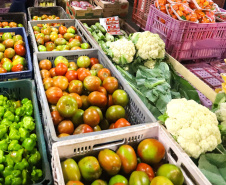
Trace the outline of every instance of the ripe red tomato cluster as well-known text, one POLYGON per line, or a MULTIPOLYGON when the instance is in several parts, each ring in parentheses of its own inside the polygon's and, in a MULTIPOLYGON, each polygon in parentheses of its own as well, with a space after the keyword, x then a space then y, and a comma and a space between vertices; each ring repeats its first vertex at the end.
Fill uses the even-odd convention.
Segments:
POLYGON ((14 72, 23 71, 27 65, 24 57, 26 53, 25 44, 21 35, 13 35, 12 33, 6 32, 2 34, 0 38, 0 73, 14 72))
POLYGON ((101 65, 97 58, 90 58, 87 56, 80 56, 76 62, 69 62, 64 56, 58 56, 54 62, 54 68, 52 62, 46 59, 39 62, 39 66, 43 83, 44 88, 46 91, 47 100, 51 105, 51 113, 54 124, 60 137, 71 135, 103 130, 111 128, 116 128, 130 126, 130 124, 126 119, 126 114, 125 107, 129 101, 128 95, 124 90, 118 89, 119 84, 117 79, 111 75, 111 71, 101 65))

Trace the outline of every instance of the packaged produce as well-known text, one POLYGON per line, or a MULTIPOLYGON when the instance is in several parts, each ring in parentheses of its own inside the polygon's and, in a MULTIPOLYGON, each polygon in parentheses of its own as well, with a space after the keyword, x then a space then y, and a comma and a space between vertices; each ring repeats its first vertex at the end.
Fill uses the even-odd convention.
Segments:
POLYGON ((215 13, 215 16, 218 21, 225 22, 226 20, 226 12, 218 12, 220 13, 215 13))
POLYGON ((140 142, 136 147, 128 145, 122 145, 115 149, 115 151, 108 149, 99 150, 98 155, 92 155, 81 157, 77 160, 69 158, 61 162, 61 166, 64 177, 65 184, 69 184, 75 182, 82 185, 87 182, 92 185, 100 184, 107 185, 125 184, 126 185, 135 183, 148 185, 161 184, 165 183, 171 185, 182 185, 184 182, 184 177, 182 172, 180 168, 173 164, 168 164, 164 159, 165 153, 165 149, 162 143, 155 139, 147 138, 140 142), (146 155, 151 152, 152 150, 152 155, 146 155), (140 162, 137 162, 138 158, 140 162))
POLYGON ((39 20, 37 21, 42 20, 51 20, 60 19, 60 17, 58 17, 55 15, 49 15, 49 16, 45 14, 43 14, 43 15, 39 17, 37 16, 33 16, 32 20, 39 20))
POLYGON ((42 179, 43 173, 41 169, 41 165, 40 160, 41 160, 41 156, 37 148, 37 137, 35 133, 35 124, 33 116, 33 106, 32 101, 26 98, 19 100, 10 99, 0 94, 0 113, 2 118, 0 132, 0 160, 1 162, 0 167, 2 176, 0 180, 1 184, 32 184, 42 179))
MULTIPOLYGON (((82 38, 75 33, 77 33, 77 29, 73 26, 71 26, 68 28, 62 25, 61 24, 58 28, 52 27, 48 24, 42 25, 33 26, 33 28, 39 52, 50 51, 59 51, 70 50, 89 49, 90 47, 91 46, 87 43, 82 43, 82 38)), ((54 26, 55 26, 59 25, 56 23, 54 23, 54 26)))
POLYGON ((217 10, 217 7, 212 0, 192 0, 189 2, 189 6, 193 9, 203 9, 210 10, 214 11, 217 10))
POLYGON ((85 1, 79 1, 81 2, 76 1, 72 1, 71 4, 72 7, 78 7, 83 9, 87 9, 89 7, 94 8, 94 6, 92 6, 89 2, 85 1))
POLYGON ((71 6, 76 7, 80 7, 80 5, 81 7, 80 2, 76 1, 72 1, 71 4, 71 6))
POLYGON ((21 35, 15 35, 15 33, 12 33, 6 32, 0 34, 0 59, 1 60, 0 67, 0 73, 15 72, 17 72, 22 71, 27 69, 27 63, 25 58, 24 58, 26 53, 25 44, 21 35))
POLYGON ((189 8, 189 6, 185 4, 181 3, 176 3, 178 4, 173 4, 169 5, 174 13, 180 21, 181 20, 195 22, 197 23, 198 22, 197 17, 193 10, 189 8))
POLYGON ((168 15, 177 20, 178 20, 178 17, 177 17, 172 9, 172 7, 168 4, 166 4, 166 10, 168 15))
POLYGON ((167 2, 171 4, 176 3, 188 3, 188 1, 186 0, 167 0, 167 2))
POLYGON ((79 134, 103 130, 111 128, 117 128, 129 126, 131 124, 127 121, 127 117, 125 109, 129 101, 129 98, 127 94, 124 90, 118 89, 118 80, 114 77, 111 76, 111 71, 99 64, 98 58, 90 58, 86 56, 80 56, 76 62, 70 62, 64 57, 58 56, 55 60, 53 65, 49 60, 42 60, 39 62, 39 66, 44 88, 46 91, 47 102, 51 105, 51 114, 57 133, 58 137, 62 137, 74 134, 79 134))
POLYGON ((195 14, 197 15, 197 18, 200 23, 215 23, 215 19, 214 12, 207 10, 195 10, 195 14))
POLYGON ((154 4, 155 4, 155 7, 159 9, 161 11, 167 14, 166 9, 166 0, 156 0, 154 4))
POLYGON ((23 24, 14 22, 10 22, 4 21, 5 22, 0 22, 0 28, 9 28, 20 27, 24 27, 23 24))

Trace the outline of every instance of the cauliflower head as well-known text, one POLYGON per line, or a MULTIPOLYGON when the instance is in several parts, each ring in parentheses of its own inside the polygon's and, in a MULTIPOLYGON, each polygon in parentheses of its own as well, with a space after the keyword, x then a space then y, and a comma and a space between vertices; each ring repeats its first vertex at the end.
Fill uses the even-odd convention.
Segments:
POLYGON ((221 103, 219 108, 215 113, 219 121, 224 122, 226 122, 226 103, 221 103))
POLYGON ((130 41, 126 39, 121 39, 111 43, 110 45, 110 49, 112 53, 112 58, 115 63, 120 64, 124 64, 131 63, 136 52, 135 47, 132 41, 130 41))
POLYGON ((166 112, 168 116, 165 123, 167 129, 175 138, 176 136, 177 141, 188 155, 191 157, 197 158, 203 153, 214 150, 217 146, 217 145, 221 143, 221 135, 218 127, 218 123, 216 115, 207 108, 199 104, 192 100, 187 100, 185 98, 181 99, 174 99, 169 102, 167 106, 167 110, 166 112))
POLYGON ((164 58, 165 56, 165 45, 164 41, 160 38, 158 34, 154 34, 148 31, 144 31, 146 32, 138 32, 134 34, 133 33, 132 40, 135 44, 137 51, 138 49, 137 55, 141 57, 144 60, 157 59, 164 58))

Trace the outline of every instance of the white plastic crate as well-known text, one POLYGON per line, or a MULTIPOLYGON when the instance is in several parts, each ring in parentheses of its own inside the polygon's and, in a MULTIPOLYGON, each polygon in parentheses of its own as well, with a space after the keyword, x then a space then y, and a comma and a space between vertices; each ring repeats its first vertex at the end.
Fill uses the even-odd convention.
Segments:
MULTIPOLYGON (((39 52, 38 49, 37 43, 35 37, 33 30, 33 26, 37 26, 37 24, 57 23, 58 23, 62 24, 63 22, 66 27, 74 26, 77 30, 77 35, 81 36, 83 42, 86 42, 90 44, 91 48, 95 48, 93 44, 88 40, 90 40, 88 34, 84 31, 82 27, 76 20, 66 19, 59 19, 57 20, 50 20, 32 21, 28 21, 28 30, 31 40, 31 42, 33 49, 34 52, 39 53, 47 53, 51 55, 51 54, 56 51, 53 51, 39 52)), ((67 50, 69 51, 58 51, 62 53, 72 52, 73 53, 75 51, 71 50, 67 50)))
POLYGON ((143 124, 130 127, 124 130, 119 130, 111 132, 111 134, 106 133, 97 135, 90 137, 81 138, 65 141, 60 142, 53 144, 52 168, 53 172, 54 184, 59 185, 65 185, 61 165, 61 161, 62 161, 68 158, 72 158, 76 160, 76 163, 83 156, 87 155, 96 156, 98 155, 99 151, 107 148, 116 151, 118 147, 124 144, 128 144, 133 146, 137 144, 141 141, 148 138, 154 138, 160 141, 164 145, 166 153, 165 158, 169 163, 174 164, 180 167, 183 173, 185 180, 185 184, 190 185, 211 185, 204 175, 202 173, 194 164, 172 137, 166 130, 165 128, 157 123, 153 123, 149 124, 143 124))
MULTIPOLYGON (((46 52, 34 54, 34 60, 33 60, 35 80, 37 84, 38 95, 42 108, 43 117, 43 121, 46 139, 48 143, 48 147, 51 153, 52 144, 59 141, 68 140, 75 138, 79 138, 89 136, 99 135, 101 133, 106 133, 110 134, 112 131, 112 129, 104 130, 105 131, 94 132, 82 134, 59 138, 57 137, 54 125, 52 119, 48 103, 42 81, 40 73, 39 64, 38 66, 40 60, 47 59, 51 61, 54 65, 54 61, 57 56, 62 56, 66 57, 70 61, 76 61, 79 56, 89 56, 90 58, 94 57, 99 59, 99 61, 102 65, 110 70, 112 75, 118 79, 119 85, 120 88, 125 90, 129 96, 130 100, 129 105, 125 109, 128 116, 128 120, 132 125, 151 122, 155 122, 156 120, 154 117, 143 103, 136 94, 127 83, 121 75, 113 66, 110 62, 105 62, 109 59, 98 50, 80 50, 82 51, 77 50, 77 51, 70 52, 64 51, 66 52, 53 52, 50 54, 46 53, 46 52)), ((116 130, 122 130, 127 129, 124 127, 116 130)))

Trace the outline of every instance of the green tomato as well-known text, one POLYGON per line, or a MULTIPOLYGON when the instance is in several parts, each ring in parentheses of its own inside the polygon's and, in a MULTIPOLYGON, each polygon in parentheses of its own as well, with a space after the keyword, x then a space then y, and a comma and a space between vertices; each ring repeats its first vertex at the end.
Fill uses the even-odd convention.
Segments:
POLYGON ((13 65, 12 64, 10 61, 5 61, 2 66, 6 71, 7 69, 7 72, 10 72, 13 65))
POLYGON ((90 58, 87 56, 80 56, 77 60, 77 64, 79 68, 86 68, 90 66, 90 58))
POLYGON ((76 128, 78 126, 81 124, 83 124, 83 118, 84 110, 80 109, 79 108, 73 116, 71 120, 76 128))
POLYGON ((90 47, 91 46, 87 43, 82 43, 81 46, 82 49, 89 49, 90 47))
POLYGON ((0 45, 0 52, 4 52, 5 50, 5 44, 4 46, 1 42, 0 45))
POLYGON ((16 26, 20 27, 24 27, 23 24, 20 23, 16 26))
POLYGON ((122 105, 120 106, 124 107, 128 104, 129 100, 127 93, 123 90, 119 89, 117 91, 116 89, 112 95, 112 97, 114 105, 122 105))
POLYGON ((43 52, 45 52, 47 50, 45 46, 43 45, 39 45, 38 47, 38 51, 43 52))
POLYGON ((1 61, 3 57, 4 59, 4 53, 2 52, 0 52, 0 61, 1 61))
POLYGON ((106 112, 106 118, 109 122, 110 123, 115 123, 118 119, 123 118, 125 118, 126 115, 125 110, 122 106, 118 105, 114 105, 110 107, 109 107, 106 112))
POLYGON ((90 185, 107 185, 107 182, 100 179, 96 180, 90 185))
POLYGON ((2 37, 3 41, 8 39, 12 39, 12 37, 11 33, 7 32, 3 34, 2 37))
POLYGON ((132 172, 132 173, 129 179, 129 185, 141 185, 139 184, 146 185, 150 185, 150 181, 148 176, 145 172, 141 171, 136 171, 132 172))
POLYGON ((108 185, 113 185, 117 183, 124 183, 125 185, 129 185, 128 181, 124 176, 120 175, 117 175, 113 176, 110 180, 108 185))
POLYGON ((26 61, 25 58, 21 57, 16 58, 15 61, 14 59, 12 63, 13 65, 13 66, 18 64, 22 64, 24 67, 26 65, 26 61))
POLYGON ((67 68, 69 66, 69 62, 68 61, 65 57, 61 56, 57 56, 59 57, 56 57, 54 61, 54 65, 57 66, 58 63, 63 63, 67 65, 67 68))
POLYGON ((75 30, 72 28, 68 28, 67 31, 67 33, 70 33, 75 34, 75 30))

